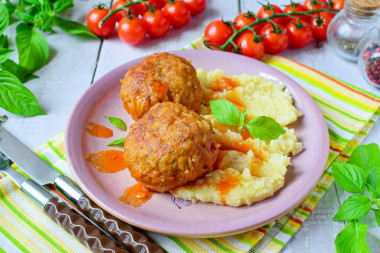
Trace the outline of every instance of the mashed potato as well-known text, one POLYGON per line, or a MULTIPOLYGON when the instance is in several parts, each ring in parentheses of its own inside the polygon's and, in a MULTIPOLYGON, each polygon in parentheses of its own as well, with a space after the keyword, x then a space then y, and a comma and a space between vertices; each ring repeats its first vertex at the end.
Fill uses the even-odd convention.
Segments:
POLYGON ((215 132, 216 142, 220 145, 218 158, 214 166, 214 171, 209 173, 203 178, 199 179, 192 183, 177 188, 171 192, 175 197, 193 201, 211 202, 216 204, 234 206, 250 205, 271 196, 284 185, 285 175, 287 171, 287 166, 291 164, 289 155, 295 155, 302 151, 302 143, 297 141, 294 129, 285 127, 294 122, 301 113, 294 107, 291 95, 284 91, 284 86, 259 76, 254 76, 245 74, 231 77, 226 77, 223 71, 219 70, 212 71, 207 73, 199 68, 197 74, 204 92, 201 115, 210 120, 215 132), (263 141, 252 137, 245 128, 240 134, 237 126, 229 126, 221 124, 212 115, 209 106, 209 100, 226 99, 237 105, 240 111, 246 108, 248 120, 258 116, 270 116, 283 126, 286 132, 277 139, 269 141, 263 141))

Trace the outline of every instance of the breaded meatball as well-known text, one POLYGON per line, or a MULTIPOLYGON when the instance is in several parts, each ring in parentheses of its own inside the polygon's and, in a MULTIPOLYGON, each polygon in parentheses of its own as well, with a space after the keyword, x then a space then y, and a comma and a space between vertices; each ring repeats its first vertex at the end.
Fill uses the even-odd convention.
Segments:
POLYGON ((125 76, 121 81, 121 87, 120 96, 124 104, 125 108, 135 121, 140 118, 153 106, 157 103, 165 102, 169 101, 179 103, 194 111, 199 112, 203 95, 203 91, 201 87, 194 68, 186 59, 167 53, 157 53, 143 59, 140 63, 129 69, 125 76))
POLYGON ((164 192, 192 181, 212 171, 218 152, 217 144, 215 142, 213 129, 209 120, 202 117, 196 113, 179 104, 170 102, 164 102, 155 105, 139 120, 130 127, 130 131, 124 142, 124 159, 131 174, 136 180, 145 184, 147 188, 160 192, 164 192))

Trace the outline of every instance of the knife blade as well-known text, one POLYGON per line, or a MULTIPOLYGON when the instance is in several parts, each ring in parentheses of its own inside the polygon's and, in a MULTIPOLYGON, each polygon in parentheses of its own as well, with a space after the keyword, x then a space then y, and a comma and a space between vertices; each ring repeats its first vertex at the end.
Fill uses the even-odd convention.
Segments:
POLYGON ((59 173, 21 142, 2 127, 0 125, 0 151, 6 155, 27 174, 34 180, 41 185, 53 184, 60 191, 74 203, 81 212, 106 231, 123 245, 133 252, 144 252, 165 253, 163 249, 149 241, 148 237, 142 233, 137 231, 130 225, 114 217, 105 211, 84 194, 84 192, 69 179, 59 173))
POLYGON ((2 154, 0 154, 0 174, 3 173, 9 176, 20 189, 37 203, 49 217, 81 242, 85 246, 91 250, 96 252, 107 253, 123 253, 129 252, 115 242, 113 238, 108 237, 104 232, 87 220, 75 210, 71 208, 32 180, 25 177, 13 169, 8 164, 8 158, 2 158, 2 154))

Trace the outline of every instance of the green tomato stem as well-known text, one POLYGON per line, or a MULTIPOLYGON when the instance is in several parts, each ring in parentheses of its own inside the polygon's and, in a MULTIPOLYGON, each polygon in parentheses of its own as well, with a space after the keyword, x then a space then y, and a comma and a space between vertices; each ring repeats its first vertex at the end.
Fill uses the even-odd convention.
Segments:
POLYGON ((130 2, 128 0, 128 3, 116 9, 109 12, 99 23, 99 28, 101 28, 104 23, 113 15, 118 12, 125 9, 126 8, 135 5, 143 3, 144 4, 149 8, 149 11, 153 12, 154 9, 153 8, 149 3, 144 0, 138 0, 140 1, 130 2))

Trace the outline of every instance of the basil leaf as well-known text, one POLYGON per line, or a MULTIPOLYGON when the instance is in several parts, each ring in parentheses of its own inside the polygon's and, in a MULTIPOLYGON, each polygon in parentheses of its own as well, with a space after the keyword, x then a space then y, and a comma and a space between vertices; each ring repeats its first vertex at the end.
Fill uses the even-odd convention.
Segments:
POLYGON ((7 8, 9 17, 8 16, 9 21, 11 19, 11 15, 15 12, 16 8, 16 6, 12 3, 10 1, 6 1, 6 3, 4 3, 5 7, 7 8))
POLYGON ((356 148, 351 155, 348 161, 348 163, 356 165, 364 170, 365 176, 367 176, 369 172, 373 169, 376 169, 377 174, 380 174, 380 149, 378 145, 374 143, 366 145, 361 145, 356 148))
POLYGON ((124 143, 125 137, 122 137, 122 138, 115 140, 109 143, 107 146, 119 146, 123 147, 124 145, 124 143))
POLYGON ((0 64, 0 68, 1 66, 2 70, 7 71, 14 75, 20 79, 19 76, 19 69, 18 65, 12 60, 8 59, 7 60, 0 64))
POLYGON ((5 35, 1 35, 0 38, 0 48, 8 48, 9 44, 8 43, 8 37, 5 35))
POLYGON ((211 100, 213 101, 209 101, 210 106, 213 116, 221 123, 227 125, 233 125, 238 124, 240 120, 239 117, 239 111, 236 105, 231 102, 227 100, 211 100))
POLYGON ((352 195, 343 202, 335 216, 332 218, 335 220, 348 220, 359 219, 365 216, 371 208, 372 204, 371 200, 368 196, 364 195, 352 195))
POLYGON ((54 2, 53 7, 56 13, 59 13, 70 7, 71 7, 75 6, 73 5, 73 1, 71 0, 58 0, 54 2))
POLYGON ((25 11, 20 11, 14 14, 21 20, 25 22, 32 23, 34 22, 34 16, 33 16, 27 12, 25 11))
POLYGON ((42 35, 30 29, 30 27, 23 23, 20 23, 16 29, 17 33, 16 37, 16 41, 19 57, 20 75, 23 77, 34 72, 42 67, 46 62, 48 58, 49 53, 49 49, 46 38, 42 35))
POLYGON ((286 132, 281 126, 279 123, 278 123, 273 119, 269 117, 264 116, 260 116, 255 118, 248 122, 245 126, 253 137, 258 138, 262 140, 270 140, 277 139, 278 137, 286 132))
POLYGON ((98 38, 98 37, 91 32, 88 28, 88 27, 80 23, 63 19, 64 18, 56 17, 54 19, 55 26, 56 25, 61 29, 66 32, 73 35, 82 35, 98 38))
POLYGON ((24 116, 30 116, 46 114, 39 106, 37 100, 31 91, 26 88, 20 81, 17 77, 6 71, 0 71, 0 106, 6 110, 12 113, 24 116))
POLYGON ((336 251, 338 253, 370 253, 369 249, 366 242, 366 235, 368 226, 363 224, 356 220, 354 220, 349 222, 346 226, 337 236, 335 241, 336 251))
POLYGON ((375 215, 376 222, 379 227, 380 227, 380 209, 371 209, 374 211, 375 215))
POLYGON ((334 162, 333 164, 332 162, 332 174, 335 180, 340 187, 344 190, 348 192, 355 193, 363 193, 365 188, 365 182, 366 184, 365 176, 363 172, 358 166, 351 164, 334 162))
POLYGON ((380 193, 378 192, 377 191, 377 184, 378 184, 376 172, 373 168, 373 170, 371 170, 367 178, 367 181, 366 186, 369 192, 373 198, 376 198, 380 193))
POLYGON ((9 24, 9 13, 7 8, 4 4, 0 2, 0 34, 2 34, 8 26, 9 24))
POLYGON ((114 117, 104 116, 104 117, 108 119, 110 123, 116 127, 125 131, 127 128, 126 123, 125 125, 124 121, 119 118, 114 117))
POLYGON ((41 4, 39 0, 23 0, 24 2, 25 3, 31 5, 35 5, 40 6, 41 4))
POLYGON ((0 48, 0 63, 2 63, 7 60, 8 60, 8 59, 10 55, 14 50, 12 50, 4 48, 0 48))

